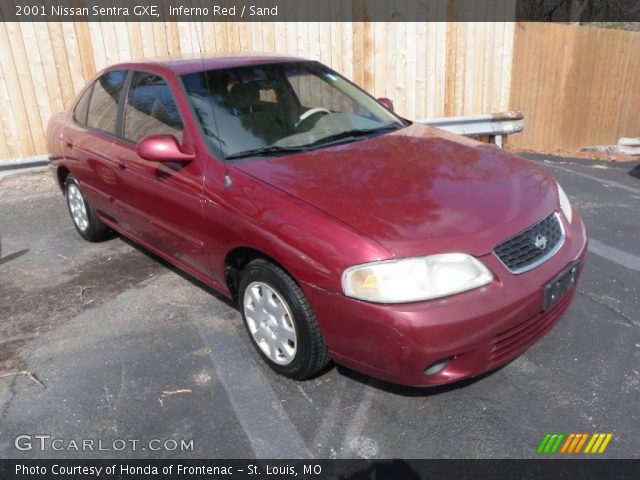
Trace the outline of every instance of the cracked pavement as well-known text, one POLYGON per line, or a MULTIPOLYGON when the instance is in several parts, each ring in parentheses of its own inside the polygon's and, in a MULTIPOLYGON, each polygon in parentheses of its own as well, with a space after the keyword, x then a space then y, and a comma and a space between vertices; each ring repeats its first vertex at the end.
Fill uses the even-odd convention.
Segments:
MULTIPOLYGON (((262 363, 250 344, 237 310, 206 287, 120 237, 93 244, 85 242, 75 233, 61 196, 45 171, 0 180, 0 458, 185 458, 303 457, 324 458, 532 458, 545 432, 614 432, 605 456, 611 458, 640 457, 640 273, 614 254, 610 258, 590 252, 575 301, 558 325, 540 341, 507 366, 475 380, 444 388, 422 390, 389 385, 336 366, 309 382, 294 382, 277 376, 262 363), (14 440, 20 434, 45 434, 65 441, 138 439, 140 449, 85 451, 44 449, 16 450, 14 440), (194 448, 188 451, 145 448, 149 439, 192 439, 194 448), (24 371, 28 374, 1 376, 24 371)), ((628 174, 632 166, 607 166, 534 156, 556 176, 585 219, 590 237, 602 244, 640 259, 640 179, 628 174)))

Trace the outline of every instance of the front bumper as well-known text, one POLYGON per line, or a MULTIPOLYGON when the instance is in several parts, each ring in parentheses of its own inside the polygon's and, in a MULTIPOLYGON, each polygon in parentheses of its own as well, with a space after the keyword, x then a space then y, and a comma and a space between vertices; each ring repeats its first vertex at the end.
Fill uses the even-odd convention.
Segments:
POLYGON ((564 217, 566 236, 563 246, 554 256, 538 267, 520 275, 512 275, 492 253, 480 258, 494 274, 495 278, 491 284, 475 290, 436 300, 398 305, 382 305, 360 301, 307 284, 303 286, 320 324, 332 357, 338 363, 377 378, 399 384, 414 386, 431 386, 449 383, 473 377, 498 367, 516 357, 547 333, 559 320, 570 304, 575 293, 575 286, 560 300, 548 310, 542 312, 543 298, 543 286, 575 260, 580 260, 580 269, 584 264, 587 242, 585 228, 579 213, 574 211, 572 224, 568 225, 564 217), (444 370, 425 377, 423 371, 434 363, 446 358, 451 359, 444 370))

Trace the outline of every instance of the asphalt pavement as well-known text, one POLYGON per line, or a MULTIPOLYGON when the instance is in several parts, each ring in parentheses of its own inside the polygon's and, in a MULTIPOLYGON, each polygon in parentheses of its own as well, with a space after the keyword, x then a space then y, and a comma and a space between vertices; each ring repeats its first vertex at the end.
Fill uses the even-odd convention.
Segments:
POLYGON ((85 242, 75 232, 60 193, 43 173, 36 173, 38 188, 19 192, 20 180, 0 181, 0 458, 295 458, 535 458, 538 444, 546 432, 612 432, 614 436, 603 456, 610 458, 640 457, 640 177, 630 164, 616 166, 535 156, 559 181, 584 216, 591 242, 588 258, 575 301, 557 326, 539 342, 505 367, 472 381, 436 389, 414 389, 390 385, 336 366, 311 381, 295 382, 278 376, 259 360, 244 330, 239 312, 209 289, 120 237, 93 244, 85 242))

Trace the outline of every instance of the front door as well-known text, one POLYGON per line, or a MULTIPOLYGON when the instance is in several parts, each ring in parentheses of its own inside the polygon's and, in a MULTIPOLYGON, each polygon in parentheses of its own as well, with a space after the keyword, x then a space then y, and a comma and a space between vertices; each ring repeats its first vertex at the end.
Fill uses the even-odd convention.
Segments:
POLYGON ((125 188, 122 193, 123 213, 130 230, 143 241, 200 270, 207 271, 202 230, 203 211, 202 200, 203 179, 205 170, 204 160, 197 158, 188 163, 164 163, 147 161, 136 154, 136 146, 138 141, 150 135, 169 134, 175 136, 180 144, 189 143, 183 128, 183 121, 170 88, 165 79, 153 73, 137 71, 133 74, 125 102, 122 120, 122 139, 119 143, 118 161, 124 170, 125 188))

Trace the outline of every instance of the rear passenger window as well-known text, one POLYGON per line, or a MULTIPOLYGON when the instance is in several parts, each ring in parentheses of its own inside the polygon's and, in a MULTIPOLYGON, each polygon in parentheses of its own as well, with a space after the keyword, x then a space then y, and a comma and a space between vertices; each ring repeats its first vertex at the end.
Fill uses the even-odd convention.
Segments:
POLYGON ((116 121, 118 109, 118 105, 127 71, 113 71, 102 75, 94 84, 88 111, 87 126, 112 134, 116 134, 116 121))
POLYGON ((87 116, 89 107, 89 103, 93 86, 88 87, 81 97, 75 107, 73 116, 75 121, 82 125, 86 125, 87 121, 87 116))
POLYGON ((154 74, 142 72, 135 72, 130 86, 125 108, 124 125, 124 137, 134 142, 151 135, 169 134, 174 136, 182 143, 182 136, 183 124, 176 104, 173 98, 171 90, 163 78, 154 74))

